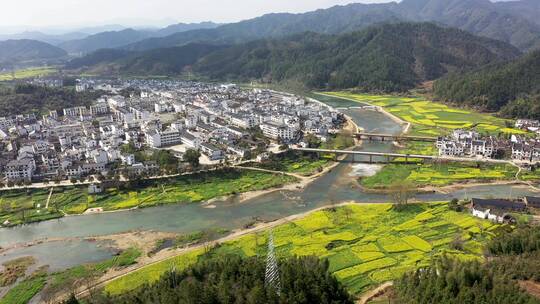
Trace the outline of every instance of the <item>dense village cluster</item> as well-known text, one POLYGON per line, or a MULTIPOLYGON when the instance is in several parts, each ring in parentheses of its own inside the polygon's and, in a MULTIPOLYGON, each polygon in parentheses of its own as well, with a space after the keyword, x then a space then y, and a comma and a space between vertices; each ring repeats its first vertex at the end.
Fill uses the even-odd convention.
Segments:
MULTIPOLYGON (((518 162, 536 162, 540 161, 540 139, 529 136, 512 135, 508 137, 483 136, 479 133, 474 131, 457 129, 448 137, 438 137, 436 144, 440 156, 459 157, 473 157, 488 158, 511 159, 518 162)), ((526 130, 532 133, 540 134, 540 122, 536 120, 518 119, 515 124, 515 128, 526 130)))
POLYGON ((227 161, 235 161, 266 156, 268 151, 285 144, 303 144, 306 134, 313 134, 323 142, 333 133, 338 132, 345 119, 342 115, 321 104, 292 95, 259 89, 242 89, 234 85, 215 85, 187 82, 159 80, 80 80, 76 87, 76 91, 101 90, 105 94, 88 107, 74 107, 51 111, 40 118, 33 114, 20 115, 0 118, 0 130, 2 161, 0 165, 7 182, 13 182, 78 178, 99 173, 108 175, 113 167, 138 173, 159 170, 159 163, 137 159, 132 150, 147 152, 166 149, 180 160, 190 149, 201 153, 201 162, 211 164, 227 161))

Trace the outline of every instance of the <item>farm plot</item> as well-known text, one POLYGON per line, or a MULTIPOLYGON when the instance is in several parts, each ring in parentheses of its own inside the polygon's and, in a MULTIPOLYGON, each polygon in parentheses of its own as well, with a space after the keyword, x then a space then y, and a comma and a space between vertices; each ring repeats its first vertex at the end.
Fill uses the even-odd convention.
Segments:
MULTIPOLYGON (((428 265, 433 257, 444 254, 466 259, 482 259, 483 244, 494 235, 490 230, 497 229, 498 225, 472 217, 467 214, 451 211, 445 203, 411 205, 405 210, 395 211, 390 204, 359 205, 354 204, 338 208, 314 212, 303 218, 274 228, 272 232, 278 257, 315 255, 329 261, 329 270, 353 293, 360 293, 380 283, 397 278, 403 273, 428 265), (463 242, 463 250, 453 250, 450 245, 455 238, 460 238, 463 242), (482 227, 482 229, 471 229, 475 227, 482 227)), ((190 254, 189 262, 205 259, 211 256, 233 254, 247 257, 256 255, 266 256, 269 231, 247 235, 213 248, 207 253, 199 251, 190 254)), ((186 264, 184 259, 178 258, 153 265, 123 277, 120 282, 114 281, 107 285, 106 291, 117 294, 140 286, 146 282, 152 281, 167 269, 166 265, 174 265, 178 268, 186 264), (144 273, 148 273, 148 279, 144 273)))

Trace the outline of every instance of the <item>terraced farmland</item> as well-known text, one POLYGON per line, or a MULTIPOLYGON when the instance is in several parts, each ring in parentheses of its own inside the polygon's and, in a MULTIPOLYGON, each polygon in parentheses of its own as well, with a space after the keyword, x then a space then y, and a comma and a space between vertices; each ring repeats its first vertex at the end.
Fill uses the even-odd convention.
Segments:
MULTIPOLYGON (((472 217, 468 214, 451 211, 445 203, 412 205, 403 211, 395 211, 390 204, 352 205, 315 212, 301 219, 275 227, 273 231, 276 253, 282 257, 294 255, 301 256, 313 255, 328 259, 332 273, 346 285, 351 293, 361 293, 383 282, 394 279, 405 272, 428 265, 433 257, 444 254, 452 255, 464 259, 482 259, 482 244, 488 239, 494 236, 494 231, 502 227, 472 217), (463 250, 452 249, 451 243, 458 239, 463 242, 463 250)), ((179 257, 146 267, 112 282, 106 286, 105 291, 116 294, 139 287, 146 282, 156 281, 162 273, 174 266, 178 269, 210 256, 232 254, 249 257, 254 255, 265 256, 267 243, 268 231, 247 235, 214 248, 205 254, 201 249, 179 257)))

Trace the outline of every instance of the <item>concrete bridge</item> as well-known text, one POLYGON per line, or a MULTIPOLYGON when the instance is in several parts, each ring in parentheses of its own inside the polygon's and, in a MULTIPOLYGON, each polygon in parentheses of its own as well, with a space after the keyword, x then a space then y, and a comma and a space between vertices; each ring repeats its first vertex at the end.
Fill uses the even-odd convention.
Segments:
POLYGON ((434 137, 413 136, 405 135, 380 134, 374 133, 357 133, 353 135, 360 140, 367 140, 371 141, 375 140, 384 141, 413 141, 432 142, 436 142, 438 138, 434 137))
POLYGON ((386 152, 373 152, 361 151, 341 150, 321 149, 309 148, 292 148, 292 150, 306 152, 330 154, 341 155, 353 155, 353 162, 380 163, 390 163, 393 158, 404 158, 406 163, 410 160, 421 160, 423 161, 428 160, 445 162, 443 161, 454 162, 474 162, 500 164, 510 164, 512 163, 506 160, 486 159, 469 158, 459 157, 436 156, 430 155, 406 154, 386 152), (356 160, 355 155, 367 157, 365 159, 356 160))
POLYGON ((339 110, 343 110, 358 109, 371 110, 375 110, 377 111, 381 108, 377 106, 368 105, 364 105, 366 106, 360 106, 342 107, 337 107, 334 109, 339 110))

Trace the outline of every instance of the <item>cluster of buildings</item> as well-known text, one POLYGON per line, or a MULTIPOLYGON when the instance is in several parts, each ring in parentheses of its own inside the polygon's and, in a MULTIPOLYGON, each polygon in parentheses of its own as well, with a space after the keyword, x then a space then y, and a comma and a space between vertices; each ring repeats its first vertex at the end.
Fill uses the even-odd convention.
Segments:
MULTIPOLYGON (((492 158, 498 157, 502 158, 511 159, 518 162, 536 162, 540 161, 540 140, 534 137, 526 136, 513 135, 508 138, 498 138, 491 136, 480 136, 480 134, 474 131, 458 129, 454 131, 450 137, 438 137, 436 144, 440 156, 459 157, 469 157, 492 158)), ((515 126, 522 126, 520 123, 515 126)), ((518 120, 519 123, 524 120, 518 120)))
POLYGON ((88 107, 72 107, 51 111, 39 118, 34 115, 19 115, 12 117, 0 117, 0 170, 7 181, 28 181, 80 177, 98 173, 107 174, 114 164, 138 172, 160 169, 155 163, 142 161, 122 148, 127 144, 139 150, 170 149, 178 159, 189 149, 199 150, 202 155, 201 160, 211 163, 226 159, 234 161, 264 153, 270 144, 301 144, 305 134, 313 134, 325 141, 330 134, 338 131, 344 121, 343 116, 324 105, 292 95, 266 90, 252 89, 241 89, 234 85, 213 85, 198 83, 162 80, 80 80, 77 84, 77 91, 100 90, 105 94, 88 107))
POLYGON ((500 145, 494 137, 481 138, 478 132, 458 129, 453 131, 452 135, 449 137, 440 137, 437 139, 436 146, 438 148, 440 156, 465 157, 478 157, 491 158, 497 150, 500 145))
POLYGON ((470 207, 473 216, 493 221, 499 223, 516 221, 515 220, 512 213, 524 213, 533 210, 540 210, 540 197, 533 197, 527 196, 516 200, 496 199, 484 199, 472 198, 470 207))

